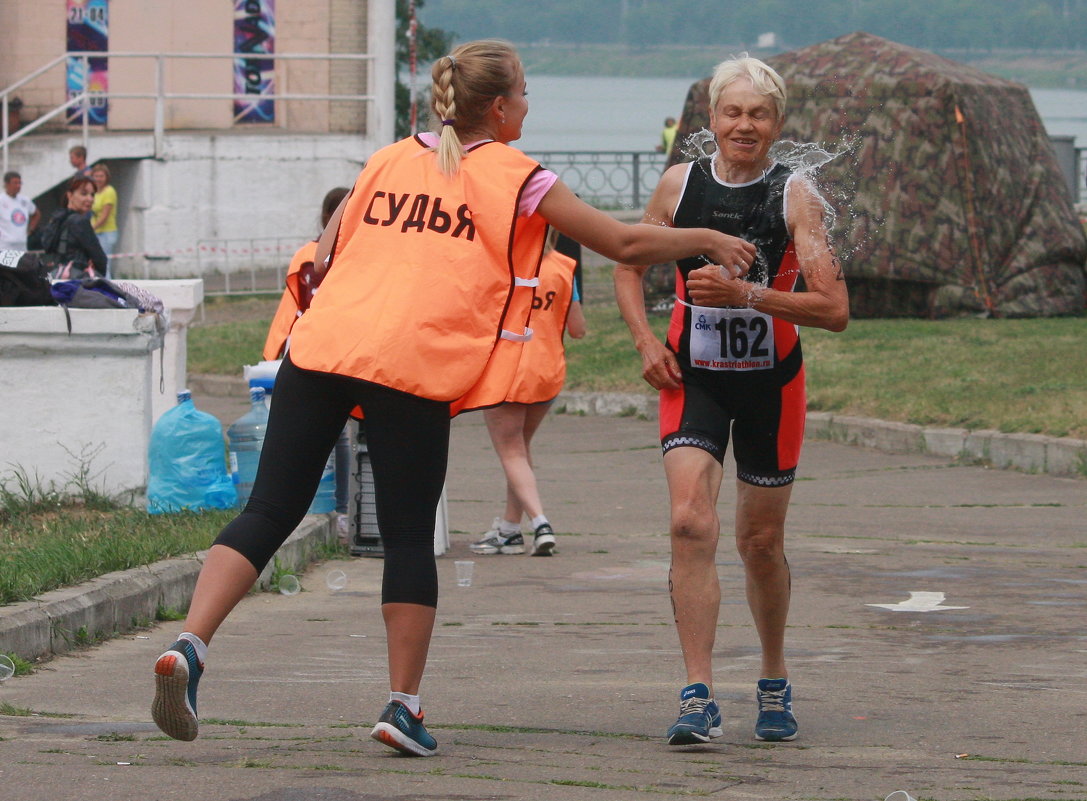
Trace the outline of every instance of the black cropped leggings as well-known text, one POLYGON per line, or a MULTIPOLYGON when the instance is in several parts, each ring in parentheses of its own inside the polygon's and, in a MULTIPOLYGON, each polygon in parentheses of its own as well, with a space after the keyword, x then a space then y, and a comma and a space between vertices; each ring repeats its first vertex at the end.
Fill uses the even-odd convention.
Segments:
POLYGON ((222 530, 215 542, 238 551, 260 572, 307 513, 329 455, 354 406, 362 407, 365 418, 363 422, 373 473, 378 525, 384 548, 382 603, 408 603, 437 606, 437 576, 433 551, 435 516, 446 474, 450 425, 449 404, 422 398, 358 379, 297 368, 287 357, 283 362, 276 380, 266 434, 252 493, 243 512, 222 530))

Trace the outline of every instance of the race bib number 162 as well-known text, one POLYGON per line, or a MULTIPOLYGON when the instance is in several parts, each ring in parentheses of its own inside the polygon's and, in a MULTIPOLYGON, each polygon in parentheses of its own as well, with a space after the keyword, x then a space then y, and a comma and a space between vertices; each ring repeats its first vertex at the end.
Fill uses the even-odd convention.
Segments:
POLYGON ((692 306, 689 348, 691 366, 702 369, 726 371, 746 371, 772 369, 774 360, 774 333, 772 319, 769 315, 750 309, 732 309, 692 306))

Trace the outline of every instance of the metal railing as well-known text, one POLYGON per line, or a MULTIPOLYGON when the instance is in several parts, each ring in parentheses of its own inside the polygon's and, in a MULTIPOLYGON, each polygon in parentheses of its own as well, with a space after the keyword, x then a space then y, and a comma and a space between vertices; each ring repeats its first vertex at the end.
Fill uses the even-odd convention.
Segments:
MULTIPOLYGON (((66 52, 0 91, 0 147, 3 172, 8 170, 10 145, 70 109, 80 108, 82 145, 87 146, 91 126, 89 122, 91 104, 96 102, 122 99, 149 100, 154 102, 153 123, 155 157, 162 155, 167 101, 175 100, 254 100, 257 95, 244 93, 166 92, 166 62, 176 59, 228 60, 250 57, 273 61, 373 61, 376 57, 371 54, 259 54, 252 56, 233 53, 91 52, 66 52), (91 92, 85 84, 80 91, 15 131, 10 131, 9 113, 14 92, 72 59, 80 59, 85 81, 89 75, 89 60, 104 58, 111 59, 154 59, 154 90, 149 92, 91 92)), ((376 96, 370 94, 355 94, 268 92, 259 95, 260 100, 278 101, 336 101, 373 102, 376 96)), ((277 72, 277 78, 286 83, 286 75, 277 72)))
POLYGON ((657 185, 667 163, 667 155, 655 152, 607 151, 534 151, 527 154, 558 175, 563 182, 588 203, 602 209, 641 209, 657 185))
MULTIPOLYGON (((603 209, 641 209, 657 185, 667 163, 665 155, 655 152, 605 151, 535 151, 527 153, 556 174, 588 203, 603 209)), ((1075 152, 1075 185, 1071 190, 1076 203, 1087 205, 1087 147, 1076 147, 1075 152)))

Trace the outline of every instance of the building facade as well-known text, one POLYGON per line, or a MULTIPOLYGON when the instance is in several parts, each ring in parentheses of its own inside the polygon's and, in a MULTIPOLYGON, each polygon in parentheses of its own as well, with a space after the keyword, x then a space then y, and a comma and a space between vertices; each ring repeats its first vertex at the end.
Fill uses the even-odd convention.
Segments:
POLYGON ((0 99, 20 108, 3 149, 7 168, 22 172, 25 190, 47 211, 56 206, 62 184, 71 176, 68 148, 86 142, 90 161, 109 165, 118 195, 121 258, 114 265, 119 273, 151 277, 172 277, 256 266, 280 260, 292 243, 315 235, 320 200, 330 187, 350 184, 368 155, 394 138, 395 0, 94 0, 0 1, 0 99))

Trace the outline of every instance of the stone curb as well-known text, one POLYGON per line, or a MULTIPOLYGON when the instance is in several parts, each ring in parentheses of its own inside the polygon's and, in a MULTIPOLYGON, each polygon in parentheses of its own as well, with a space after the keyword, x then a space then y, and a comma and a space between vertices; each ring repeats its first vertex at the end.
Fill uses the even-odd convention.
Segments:
MULTIPOLYGON (((31 662, 92 644, 99 639, 145 627, 155 620, 160 609, 184 610, 187 606, 206 552, 200 552, 186 557, 165 560, 149 565, 111 573, 78 585, 49 592, 32 601, 0 607, 0 653, 14 654, 31 662)), ((265 590, 269 589, 275 570, 299 573, 314 560, 317 547, 337 540, 334 515, 308 515, 290 536, 258 578, 255 587, 265 590)))
MULTIPOLYGON (((805 435, 809 439, 830 441, 893 453, 920 453, 985 464, 997 468, 1067 477, 1087 477, 1087 440, 1030 434, 1007 434, 992 430, 971 430, 960 428, 926 428, 921 426, 825 412, 808 412, 805 435)), ((555 401, 555 410, 569 414, 657 417, 655 396, 633 393, 593 393, 563 392, 555 401)))
MULTIPOLYGON (((925 428, 921 426, 825 412, 808 412, 805 437, 876 449, 892 453, 921 453, 990 465, 996 468, 1069 477, 1087 477, 1087 440, 1030 434, 1007 434, 992 430, 972 430, 957 428, 925 428)), ((554 405, 557 412, 611 416, 637 416, 655 420, 657 414, 656 396, 642 393, 580 392, 561 392, 554 405)), ((206 375, 190 375, 190 388, 207 394, 244 396, 247 386, 243 378, 206 375)))

